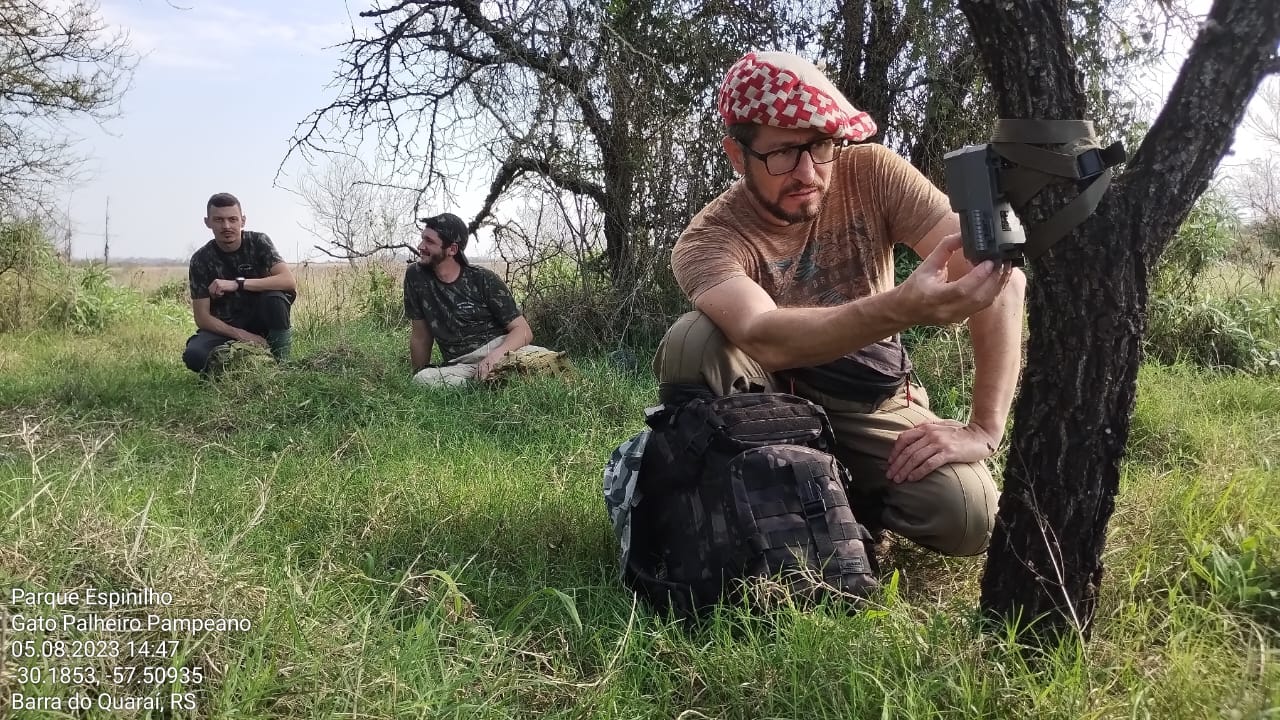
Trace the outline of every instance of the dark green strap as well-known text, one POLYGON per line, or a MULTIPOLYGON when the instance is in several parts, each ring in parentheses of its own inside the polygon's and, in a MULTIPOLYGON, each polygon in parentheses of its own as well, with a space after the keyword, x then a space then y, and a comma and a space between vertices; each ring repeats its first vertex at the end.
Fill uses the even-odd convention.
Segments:
POLYGON ((1084 221, 1093 213, 1110 183, 1114 172, 1112 168, 1108 168, 1068 204, 1050 218, 1026 232, 1026 242, 1022 251, 1028 260, 1033 260, 1041 256, 1058 240, 1084 221))
POLYGON ((1084 120, 997 119, 991 140, 992 143, 1066 144, 1084 138, 1095 136, 1093 122, 1084 120))

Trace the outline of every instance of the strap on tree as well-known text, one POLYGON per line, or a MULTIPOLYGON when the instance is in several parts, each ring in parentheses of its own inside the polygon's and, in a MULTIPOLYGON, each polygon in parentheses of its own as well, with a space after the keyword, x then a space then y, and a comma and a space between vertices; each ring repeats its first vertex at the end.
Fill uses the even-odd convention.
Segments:
POLYGON ((992 149, 1012 166, 1000 170, 1002 191, 1016 211, 1023 207, 1049 184, 1069 180, 1076 182, 1081 191, 1073 200, 1048 219, 1027 231, 1023 254, 1029 259, 1037 258, 1095 211, 1113 176, 1113 166, 1126 160, 1126 153, 1121 141, 1104 148, 1099 148, 1092 121, 1081 120, 997 119, 991 140, 992 149), (1044 149, 1044 145, 1068 145, 1068 152, 1044 149))

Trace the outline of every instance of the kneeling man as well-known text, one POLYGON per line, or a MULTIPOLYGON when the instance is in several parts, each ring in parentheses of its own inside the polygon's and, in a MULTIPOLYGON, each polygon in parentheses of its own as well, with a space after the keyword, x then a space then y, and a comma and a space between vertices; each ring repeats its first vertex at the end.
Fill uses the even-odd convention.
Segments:
POLYGON ((833 452, 851 471, 850 501, 863 524, 891 530, 932 550, 951 555, 974 555, 986 549, 997 508, 997 490, 985 462, 1000 444, 1019 374, 1024 279, 1019 270, 986 262, 974 268, 960 253, 959 223, 945 196, 905 160, 879 144, 861 142, 877 132, 871 117, 855 108, 817 67, 795 55, 750 52, 731 67, 719 91, 718 108, 727 128, 722 147, 740 179, 696 215, 674 246, 671 263, 675 278, 695 307, 667 332, 653 365, 662 386, 703 385, 717 395, 760 390, 796 393, 824 407, 831 421, 837 445, 833 452), (974 355, 973 403, 968 423, 943 420, 930 412, 924 389, 910 384, 910 366, 899 333, 916 324, 945 324, 968 320, 974 355), (904 244, 925 259, 902 285, 894 286, 894 245, 904 244))
POLYGON ((203 373, 210 370, 210 358, 227 343, 238 341, 269 348, 277 360, 287 360, 291 344, 290 308, 296 296, 296 283, 290 270, 265 233, 244 230, 245 219, 238 198, 228 193, 217 193, 208 200, 204 223, 214 234, 214 238, 194 253, 189 263, 189 287, 197 332, 187 342, 182 360, 190 370, 203 373))
POLYGON ((415 382, 432 386, 461 385, 473 379, 487 380, 498 361, 509 353, 547 352, 544 348, 532 346, 533 335, 529 323, 522 315, 505 283, 493 271, 470 265, 464 253, 469 234, 466 224, 456 215, 445 213, 423 219, 418 262, 408 268, 404 281, 404 305, 406 315, 411 321, 410 353, 415 382), (438 367, 430 365, 434 342, 439 342, 444 363, 438 367))

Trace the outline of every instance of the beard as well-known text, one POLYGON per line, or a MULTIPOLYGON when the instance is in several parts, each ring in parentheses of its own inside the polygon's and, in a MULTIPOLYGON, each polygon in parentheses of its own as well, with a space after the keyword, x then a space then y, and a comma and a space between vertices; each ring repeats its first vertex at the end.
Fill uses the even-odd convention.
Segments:
POLYGON ((795 223, 808 221, 814 219, 820 212, 825 204, 827 187, 823 184, 815 181, 812 185, 805 185, 793 180, 788 182, 780 189, 777 199, 767 198, 757 186, 751 173, 747 173, 743 176, 748 190, 756 200, 765 210, 778 219, 786 223, 795 223), (810 187, 817 188, 818 196, 807 201, 796 210, 792 212, 785 210, 780 203, 781 198, 792 192, 805 189, 810 187))

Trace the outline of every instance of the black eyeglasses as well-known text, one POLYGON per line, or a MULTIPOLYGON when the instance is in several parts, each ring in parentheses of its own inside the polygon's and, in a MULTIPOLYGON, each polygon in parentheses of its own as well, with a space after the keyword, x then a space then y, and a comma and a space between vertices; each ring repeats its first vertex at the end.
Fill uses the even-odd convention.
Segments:
POLYGON ((798 166, 801 155, 807 151, 814 165, 828 164, 834 160, 844 142, 829 137, 817 139, 805 144, 783 148, 765 153, 759 153, 740 140, 736 142, 750 155, 764 162, 767 172, 771 175, 783 175, 791 172, 798 166))

